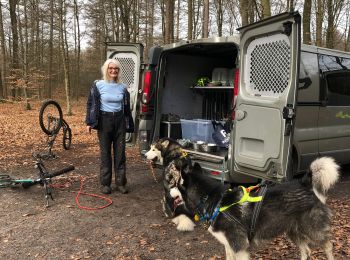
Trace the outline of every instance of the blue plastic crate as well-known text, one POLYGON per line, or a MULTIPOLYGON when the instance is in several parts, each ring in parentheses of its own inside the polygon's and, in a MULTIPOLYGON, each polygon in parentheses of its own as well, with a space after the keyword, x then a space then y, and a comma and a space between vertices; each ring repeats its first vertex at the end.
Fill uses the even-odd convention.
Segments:
POLYGON ((207 143, 213 143, 212 134, 214 130, 211 120, 197 119, 189 120, 185 119, 181 119, 182 137, 184 139, 189 139, 192 141, 203 141, 207 143))

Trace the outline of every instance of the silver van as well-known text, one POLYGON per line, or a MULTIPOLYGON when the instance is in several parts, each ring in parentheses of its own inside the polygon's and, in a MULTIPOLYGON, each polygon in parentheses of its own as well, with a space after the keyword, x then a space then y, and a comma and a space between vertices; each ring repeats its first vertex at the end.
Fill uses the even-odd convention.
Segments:
MULTIPOLYGON (((142 66, 143 84, 139 91, 138 102, 134 101, 138 128, 138 141, 141 153, 145 153, 152 142, 162 137, 169 137, 182 140, 213 142, 212 134, 215 130, 212 121, 224 123, 229 139, 229 146, 214 152, 208 152, 191 147, 185 148, 189 155, 202 166, 209 175, 219 180, 231 182, 251 182, 258 178, 282 181, 289 179, 307 168, 310 162, 317 157, 325 155, 334 157, 339 163, 345 164, 350 162, 350 89, 347 85, 350 80, 350 54, 338 51, 300 44, 300 15, 295 12, 281 14, 247 26, 240 29, 240 36, 235 36, 187 41, 152 48, 149 53, 148 63, 142 66), (234 88, 239 89, 236 97, 234 88)), ((109 46, 109 58, 119 54, 118 45, 109 46)))

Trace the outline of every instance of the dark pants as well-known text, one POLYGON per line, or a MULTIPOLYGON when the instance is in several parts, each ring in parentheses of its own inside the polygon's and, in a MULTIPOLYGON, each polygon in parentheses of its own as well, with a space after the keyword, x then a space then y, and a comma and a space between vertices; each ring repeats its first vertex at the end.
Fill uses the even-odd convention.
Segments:
POLYGON ((99 127, 98 134, 100 149, 100 157, 101 161, 100 170, 100 181, 101 185, 107 186, 111 186, 112 176, 112 157, 114 166, 115 180, 117 186, 123 186, 127 183, 126 174, 125 140, 125 119, 122 111, 113 115, 109 113, 107 114, 101 114, 99 121, 99 127), (113 157, 112 154, 112 146, 113 148, 113 157))

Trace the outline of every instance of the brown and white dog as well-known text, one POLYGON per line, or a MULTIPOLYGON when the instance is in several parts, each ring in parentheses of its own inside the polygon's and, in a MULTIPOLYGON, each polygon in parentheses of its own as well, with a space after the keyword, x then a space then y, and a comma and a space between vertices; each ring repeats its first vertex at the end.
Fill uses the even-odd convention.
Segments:
POLYGON ((311 248, 318 246, 324 250, 328 259, 333 259, 331 237, 331 212, 326 203, 326 195, 328 190, 337 182, 339 175, 338 171, 339 167, 332 158, 324 157, 314 160, 310 166, 310 170, 300 179, 285 183, 271 185, 266 191, 259 214, 255 223, 253 233, 251 229, 255 203, 249 201, 238 203, 244 195, 244 190, 240 187, 229 189, 219 182, 203 174, 201 167, 197 164, 191 165, 190 160, 183 155, 181 146, 174 141, 167 139, 161 139, 153 145, 146 155, 149 160, 161 160, 165 163, 164 180, 164 192, 163 207, 168 216, 173 217, 173 221, 178 225, 178 229, 184 231, 193 230, 195 225, 192 220, 195 216, 210 223, 209 231, 225 248, 227 259, 249 260, 249 249, 272 239, 281 234, 286 234, 299 248, 303 260, 310 258, 311 254, 311 248))

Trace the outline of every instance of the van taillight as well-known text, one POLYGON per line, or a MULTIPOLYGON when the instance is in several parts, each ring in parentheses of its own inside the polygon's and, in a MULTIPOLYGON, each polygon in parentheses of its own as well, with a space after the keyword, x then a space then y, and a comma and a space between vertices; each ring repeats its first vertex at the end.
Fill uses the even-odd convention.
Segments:
POLYGON ((232 104, 232 119, 236 118, 235 117, 235 111, 234 111, 236 106, 236 102, 238 93, 239 75, 239 69, 237 69, 235 70, 233 91, 232 104))
POLYGON ((141 112, 145 113, 149 111, 149 109, 148 104, 150 96, 151 80, 151 71, 146 71, 144 75, 144 76, 143 90, 141 100, 142 101, 141 108, 141 112))

